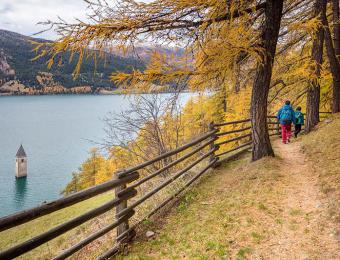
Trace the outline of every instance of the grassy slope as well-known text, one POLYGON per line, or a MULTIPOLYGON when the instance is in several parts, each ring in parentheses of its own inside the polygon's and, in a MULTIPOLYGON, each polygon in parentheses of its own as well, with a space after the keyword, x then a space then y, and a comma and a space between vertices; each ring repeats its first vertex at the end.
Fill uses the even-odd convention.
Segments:
POLYGON ((340 203, 339 199, 340 197, 340 128, 340 113, 327 118, 332 121, 327 123, 326 122, 320 123, 319 130, 311 133, 303 138, 303 145, 304 151, 315 164, 315 166, 318 170, 321 190, 327 197, 329 202, 329 207, 328 207, 331 218, 340 223, 340 217, 339 213, 340 203))
POLYGON ((49 72, 53 73, 55 82, 59 82, 66 87, 80 86, 85 85, 90 85, 102 87, 112 87, 114 84, 109 79, 109 77, 113 71, 117 71, 132 72, 133 69, 144 69, 144 65, 142 61, 127 57, 125 58, 110 54, 107 55, 106 59, 98 59, 96 65, 93 58, 84 59, 84 61, 81 67, 81 73, 78 78, 73 79, 72 73, 75 67, 78 55, 75 56, 72 62, 69 62, 70 54, 66 53, 63 57, 61 66, 54 65, 49 71, 46 65, 48 58, 44 57, 34 61, 31 60, 38 54, 33 52, 34 46, 29 41, 46 42, 45 40, 29 37, 5 30, 0 30, 0 47, 8 58, 8 63, 16 72, 16 77, 26 85, 33 86, 37 84, 36 80, 36 76, 39 71, 49 72), (103 77, 94 74, 94 72, 103 72, 103 77))
MULTIPOLYGON (((309 223, 314 221, 313 216, 308 212, 303 212, 298 208, 288 208, 288 217, 281 214, 288 205, 284 205, 285 191, 281 190, 284 177, 280 171, 282 159, 277 156, 276 158, 265 158, 257 162, 250 164, 247 157, 224 166, 205 176, 201 183, 191 190, 177 207, 163 219, 163 223, 159 226, 159 219, 153 222, 149 221, 145 225, 145 230, 157 231, 154 239, 147 240, 144 236, 139 237, 135 243, 130 247, 130 255, 123 259, 243 259, 257 259, 267 252, 266 256, 270 258, 270 250, 267 243, 284 232, 282 226, 288 227, 291 232, 304 232, 311 242, 308 255, 318 260, 323 251, 318 248, 318 236, 322 230, 300 227, 301 218, 305 222, 309 223)), ((325 193, 339 191, 339 148, 340 116, 329 124, 324 123, 319 126, 320 130, 303 137, 303 144, 309 160, 314 160, 313 165, 317 170, 323 169, 318 180, 325 193)), ((333 205, 331 212, 333 221, 337 207, 334 196, 333 205)))
MULTIPOLYGON (((167 218, 163 229, 158 229, 156 239, 148 241, 139 240, 131 249, 131 253, 128 258, 135 259, 156 259, 160 258, 175 259, 196 259, 227 258, 231 256, 240 259, 247 255, 257 243, 266 238, 268 231, 264 229, 258 219, 268 222, 280 222, 280 219, 275 219, 276 208, 267 208, 268 200, 275 195, 272 188, 277 178, 280 178, 280 174, 277 170, 280 159, 267 158, 248 166, 249 158, 242 159, 226 165, 206 176, 199 185, 186 195, 184 199, 179 205, 167 218)), ((149 223, 151 231, 159 228, 149 223)))
MULTIPOLYGON (((67 208, 45 216, 35 220, 28 224, 23 224, 17 228, 13 228, 0 233, 0 251, 1 251, 17 243, 22 242, 32 237, 50 229, 57 225, 62 223, 87 211, 103 204, 113 198, 114 194, 113 192, 100 195, 67 208)), ((95 220, 83 224, 80 228, 76 228, 40 247, 22 256, 21 259, 50 259, 52 255, 54 255, 62 249, 66 248, 80 240, 84 235, 89 233, 95 229, 99 228, 95 220)), ((106 222, 105 215, 102 222, 106 222)), ((106 224, 105 223, 101 223, 100 227, 106 224)))

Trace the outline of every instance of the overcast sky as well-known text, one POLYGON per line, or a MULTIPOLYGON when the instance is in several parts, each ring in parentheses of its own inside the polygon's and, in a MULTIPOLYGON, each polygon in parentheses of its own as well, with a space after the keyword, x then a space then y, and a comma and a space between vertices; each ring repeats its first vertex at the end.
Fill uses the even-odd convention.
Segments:
MULTIPOLYGON (((48 20, 48 19, 56 21, 59 16, 65 20, 71 22, 76 18, 85 19, 86 5, 83 0, 0 0, 0 29, 9 30, 30 36, 46 28, 36 24, 39 22, 48 20)), ((53 31, 49 31, 37 36, 41 38, 55 39, 56 35, 53 31)))

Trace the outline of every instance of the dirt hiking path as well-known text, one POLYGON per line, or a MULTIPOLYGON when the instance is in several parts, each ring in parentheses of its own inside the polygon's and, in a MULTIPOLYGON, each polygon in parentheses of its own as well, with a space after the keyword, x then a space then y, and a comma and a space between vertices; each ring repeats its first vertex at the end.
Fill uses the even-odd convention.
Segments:
POLYGON ((267 256, 263 259, 340 259, 340 254, 338 251, 338 243, 334 234, 335 226, 327 217, 327 209, 323 201, 323 195, 319 187, 317 170, 313 168, 313 161, 308 161, 301 149, 301 143, 296 141, 285 145, 278 141, 274 145, 276 154, 283 159, 280 167, 280 171, 282 175, 281 181, 277 183, 275 188, 282 191, 282 217, 285 221, 282 222, 281 229, 268 241, 262 246, 262 256, 267 256))

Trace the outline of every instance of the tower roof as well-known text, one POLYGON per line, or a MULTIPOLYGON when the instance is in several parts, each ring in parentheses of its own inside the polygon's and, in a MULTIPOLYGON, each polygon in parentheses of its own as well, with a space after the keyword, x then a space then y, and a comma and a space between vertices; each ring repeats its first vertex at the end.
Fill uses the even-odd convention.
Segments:
POLYGON ((22 145, 21 144, 16 154, 16 157, 27 157, 27 156, 24 149, 22 145))

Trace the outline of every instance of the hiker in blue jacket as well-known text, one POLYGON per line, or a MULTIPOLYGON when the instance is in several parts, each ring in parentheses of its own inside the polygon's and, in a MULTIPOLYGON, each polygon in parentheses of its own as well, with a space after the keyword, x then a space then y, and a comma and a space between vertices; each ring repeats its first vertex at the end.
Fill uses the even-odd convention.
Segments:
POLYGON ((295 113, 290 104, 290 102, 288 99, 285 103, 285 104, 278 112, 277 117, 280 122, 282 133, 282 142, 285 144, 287 144, 287 142, 290 142, 290 139, 292 135, 291 128, 291 124, 294 123, 295 123, 295 113))
POLYGON ((295 124, 294 130, 295 128, 294 135, 296 139, 301 130, 302 125, 304 125, 304 116, 302 112, 301 113, 301 108, 299 105, 296 109, 295 114, 295 121, 294 126, 295 124))

